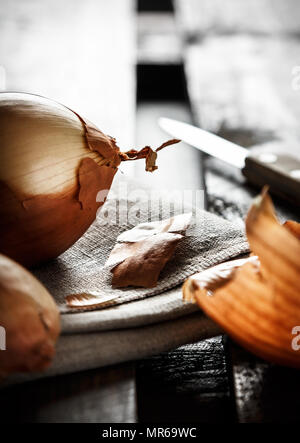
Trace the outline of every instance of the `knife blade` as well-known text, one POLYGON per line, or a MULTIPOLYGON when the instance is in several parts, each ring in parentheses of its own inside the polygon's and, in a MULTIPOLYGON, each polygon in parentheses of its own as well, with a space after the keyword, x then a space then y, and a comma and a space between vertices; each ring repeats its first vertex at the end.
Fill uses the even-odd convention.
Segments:
POLYGON ((161 117, 158 122, 160 127, 169 134, 202 151, 227 163, 240 169, 249 182, 258 187, 269 186, 270 192, 299 205, 300 205, 300 159, 283 153, 281 154, 269 152, 251 154, 249 150, 214 134, 197 127, 190 124, 168 118, 161 117))

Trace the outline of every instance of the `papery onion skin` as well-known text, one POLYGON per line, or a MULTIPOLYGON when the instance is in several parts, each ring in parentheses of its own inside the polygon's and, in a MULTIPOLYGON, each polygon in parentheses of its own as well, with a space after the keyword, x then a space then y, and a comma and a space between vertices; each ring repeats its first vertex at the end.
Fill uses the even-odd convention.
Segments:
POLYGON ((0 378, 15 372, 41 371, 49 366, 55 354, 55 344, 60 332, 60 316, 54 300, 45 288, 33 275, 18 264, 10 259, 0 254, 0 325, 6 330, 6 350, 0 352, 0 378))
POLYGON ((0 213, 0 251, 26 266, 32 266, 58 256, 73 244, 87 229, 94 220, 98 209, 104 203, 96 201, 97 192, 104 190, 109 190, 118 166, 121 160, 118 155, 120 151, 113 138, 107 136, 66 107, 43 97, 19 93, 0 93, 0 196, 1 200, 0 213), (103 165, 103 158, 112 162, 108 165, 103 165))
POLYGON ((300 223, 293 221, 289 220, 285 222, 283 226, 289 230, 294 236, 300 240, 300 223))
MULTIPOLYGON (((248 213, 246 220, 246 231, 251 251, 259 257, 260 265, 248 262, 235 271, 230 279, 223 279, 220 273, 220 284, 210 293, 210 285, 203 281, 201 274, 189 278, 182 288, 186 299, 195 299, 200 307, 230 335, 243 346, 258 356, 277 364, 300 368, 300 351, 293 348, 293 340, 298 338, 294 335, 294 328, 300 326, 300 300, 299 296, 300 282, 300 239, 285 226, 281 225, 276 218, 272 202, 265 189, 260 196, 256 198, 248 213)), ((217 270, 217 266, 211 271, 213 277, 218 274, 213 270, 217 270)), ((233 260, 226 265, 234 264, 233 260)))

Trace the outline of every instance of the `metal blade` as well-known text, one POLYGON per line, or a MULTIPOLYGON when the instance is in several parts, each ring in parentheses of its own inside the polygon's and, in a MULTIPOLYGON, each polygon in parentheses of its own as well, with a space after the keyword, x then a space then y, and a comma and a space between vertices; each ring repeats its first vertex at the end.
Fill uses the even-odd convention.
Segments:
POLYGON ((186 123, 163 117, 159 119, 159 126, 169 134, 198 149, 229 164, 241 169, 245 163, 245 159, 249 154, 248 150, 240 146, 226 140, 216 135, 186 123))

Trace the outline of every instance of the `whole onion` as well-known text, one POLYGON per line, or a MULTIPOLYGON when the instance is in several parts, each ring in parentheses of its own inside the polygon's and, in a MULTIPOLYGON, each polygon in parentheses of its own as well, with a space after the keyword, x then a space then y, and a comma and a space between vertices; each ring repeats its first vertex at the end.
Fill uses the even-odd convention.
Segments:
POLYGON ((55 352, 55 345, 60 332, 60 318, 58 309, 54 300, 46 289, 31 273, 15 262, 0 254, 0 324, 5 332, 5 350, 0 350, 0 379, 14 372, 40 371, 46 369, 52 362, 55 352))
MULTIPOLYGON (((73 244, 87 229, 95 218, 97 210, 104 203, 96 201, 97 193, 102 190, 108 190, 121 161, 139 158, 146 158, 146 169, 152 172, 155 168, 156 153, 148 146, 139 151, 132 150, 122 154, 116 143, 115 139, 102 133, 99 129, 70 109, 58 103, 40 96, 21 93, 0 93, 0 195, 1 199, 0 214, 0 252, 29 267, 58 256, 73 244)), ((159 147, 156 151, 169 144, 177 142, 172 140, 159 147)))

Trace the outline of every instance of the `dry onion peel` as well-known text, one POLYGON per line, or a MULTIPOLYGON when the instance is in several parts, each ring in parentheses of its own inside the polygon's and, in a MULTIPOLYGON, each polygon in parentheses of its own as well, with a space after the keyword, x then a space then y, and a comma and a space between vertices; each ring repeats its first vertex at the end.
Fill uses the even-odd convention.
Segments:
POLYGON ((261 273, 269 283, 281 292, 286 299, 290 299, 292 303, 300 304, 299 292, 300 288, 300 241, 290 231, 280 224, 275 215, 274 207, 271 199, 268 194, 265 188, 261 195, 256 198, 248 213, 246 220, 246 232, 251 251, 259 257, 261 264, 261 273))
MULTIPOLYGON (((182 239, 184 234, 191 222, 192 213, 184 213, 164 220, 147 223, 142 223, 127 231, 125 231, 118 236, 117 243, 113 249, 106 263, 106 267, 110 268, 113 273, 112 285, 116 287, 135 286, 148 287, 152 287, 156 285, 161 271, 167 262, 173 255, 178 242, 182 239)), ((112 306, 117 303, 117 298, 113 296, 104 296, 100 294, 92 293, 85 293, 83 294, 71 294, 65 297, 66 304, 70 308, 78 310, 85 310, 102 309, 112 306)))
POLYGON ((124 287, 131 286, 151 288, 156 286, 160 273, 167 263, 173 256, 178 243, 183 239, 185 233, 191 222, 192 213, 183 213, 165 220, 139 224, 132 229, 124 232, 117 237, 117 244, 113 249, 106 263, 106 267, 110 268, 113 275, 112 282, 112 287, 124 287))
POLYGON ((117 298, 113 296, 109 296, 92 293, 81 293, 77 294, 71 294, 65 297, 66 305, 70 308, 77 310, 88 311, 86 310, 102 309, 107 308, 113 306, 117 303, 117 298))
POLYGON ((293 349, 292 343, 294 338, 293 331, 294 327, 300 325, 300 300, 299 296, 300 282, 300 242, 298 238, 278 222, 275 216, 272 202, 265 189, 251 207, 246 220, 246 230, 250 248, 259 258, 260 266, 252 256, 245 263, 241 262, 239 267, 234 266, 235 260, 211 269, 208 273, 199 274, 188 279, 183 286, 184 299, 195 299, 199 306, 230 335, 247 349, 259 356, 269 361, 294 367, 300 367, 300 352, 293 349), (233 265, 234 271, 224 278, 224 272, 218 272, 224 267, 233 265), (210 282, 209 277, 210 271, 212 278, 210 282))
POLYGON ((286 221, 283 226, 289 230, 292 234, 300 240, 300 223, 294 222, 296 221, 292 221, 288 220, 290 221, 286 221))
POLYGON ((133 150, 124 153, 120 151, 115 139, 104 134, 94 125, 63 105, 42 97, 29 94, 0 92, 0 196, 1 200, 0 217, 0 251, 27 266, 31 266, 58 256, 75 242, 86 230, 94 220, 98 209, 103 203, 96 200, 97 192, 109 189, 120 162, 146 158, 146 170, 155 171, 157 151, 170 144, 176 143, 180 140, 172 140, 164 144, 154 151, 148 146, 139 151, 133 150))
POLYGON ((0 375, 2 377, 14 372, 40 371, 46 369, 52 361, 55 351, 55 344, 60 331, 60 319, 58 310, 53 299, 41 283, 29 272, 13 261, 0 254, 0 325, 5 328, 6 334, 6 350, 0 352, 0 375))
POLYGON ((175 234, 166 232, 157 234, 142 241, 134 243, 122 244, 118 244, 114 252, 114 256, 122 257, 124 260, 112 269, 113 276, 112 281, 112 286, 121 288, 131 286, 151 288, 156 286, 161 270, 165 267, 166 263, 173 257, 176 248, 178 244, 183 237, 181 234, 175 234))
POLYGON ((234 260, 222 263, 207 269, 194 275, 187 279, 183 286, 183 301, 196 303, 198 301, 195 297, 195 291, 204 291, 206 295, 213 296, 216 290, 232 279, 238 269, 248 263, 254 264, 258 270, 259 265, 259 261, 257 256, 252 256, 247 258, 234 260))

